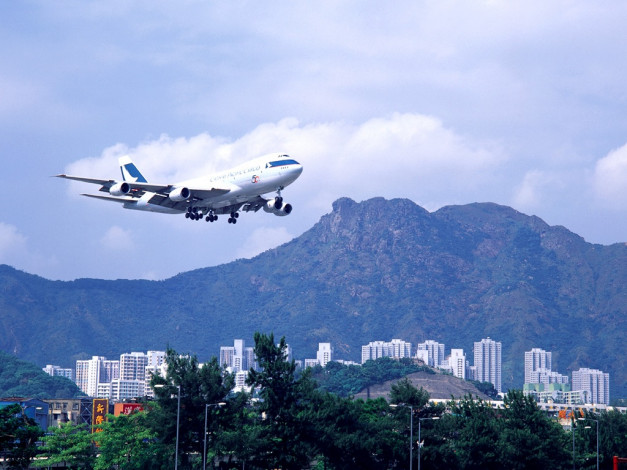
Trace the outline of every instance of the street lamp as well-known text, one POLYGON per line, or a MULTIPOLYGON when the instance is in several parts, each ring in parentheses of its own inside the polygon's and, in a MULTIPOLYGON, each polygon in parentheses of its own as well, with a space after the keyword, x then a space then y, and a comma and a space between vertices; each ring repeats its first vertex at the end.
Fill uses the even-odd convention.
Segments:
POLYGON ((595 421, 596 425, 596 466, 597 470, 599 470, 599 421, 595 419, 589 418, 578 418, 578 421, 584 421, 588 420, 591 421, 595 421))
POLYGON ((573 470, 575 470, 575 410, 573 410, 573 417, 571 426, 573 433, 573 470))
POLYGON ((421 451, 422 445, 420 441, 421 437, 421 422, 424 420, 437 420, 441 418, 437 417, 429 417, 427 418, 419 418, 418 439, 419 454, 418 459, 418 470, 420 470, 421 466, 421 451))
POLYGON ((207 445, 207 422, 208 408, 211 407, 221 407, 226 405, 226 403, 224 402, 220 402, 218 403, 210 404, 206 404, 205 406, 205 410, 204 433, 204 438, 203 461, 203 470, 206 470, 206 455, 207 449, 206 451, 207 445))
POLYGON ((410 462, 409 469, 412 470, 413 468, 413 406, 411 405, 399 404, 392 404, 389 406, 393 408, 400 407, 405 407, 410 409, 410 462))
POLYGON ((180 409, 180 395, 181 389, 180 385, 167 384, 158 384, 153 386, 156 388, 162 388, 167 386, 172 387, 177 387, 177 412, 176 433, 176 437, 175 458, 175 470, 178 470, 178 458, 179 436, 180 409))

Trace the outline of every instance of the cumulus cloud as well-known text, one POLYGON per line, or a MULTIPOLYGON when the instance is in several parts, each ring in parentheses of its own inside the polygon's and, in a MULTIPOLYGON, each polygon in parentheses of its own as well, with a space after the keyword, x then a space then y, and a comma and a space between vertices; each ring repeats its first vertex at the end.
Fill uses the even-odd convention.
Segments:
POLYGON ((26 249, 26 240, 25 236, 21 234, 15 226, 0 222, 0 263, 4 263, 9 264, 15 260, 17 253, 23 253, 26 249))
POLYGON ((118 252, 123 251, 129 251, 133 249, 135 245, 132 237, 132 233, 129 231, 117 226, 111 226, 103 236, 100 241, 102 245, 109 250, 118 252))
POLYGON ((520 185, 515 189, 514 196, 514 202, 517 207, 521 209, 532 209, 538 206, 541 201, 546 186, 551 182, 552 178, 543 171, 535 170, 531 170, 526 173, 520 185))
POLYGON ((55 254, 51 254, 43 255, 40 251, 29 246, 29 240, 18 227, 6 223, 0 222, 0 264, 6 264, 28 272, 38 273, 43 275, 51 269, 55 269, 58 265, 58 261, 55 254))
POLYGON ((271 227, 261 227, 254 230, 237 251, 236 254, 236 258, 251 258, 263 252, 276 247, 290 241, 293 237, 293 235, 289 233, 285 227, 269 228, 271 227))
POLYGON ((150 181, 168 183, 224 169, 253 157, 272 152, 286 152, 303 163, 305 168, 302 178, 298 183, 312 205, 324 205, 327 209, 335 198, 347 195, 359 199, 378 196, 420 199, 425 195, 447 197, 475 189, 488 183, 494 172, 507 158, 497 144, 472 139, 458 134, 434 117, 413 113, 396 113, 389 116, 370 119, 360 124, 353 124, 340 121, 324 123, 301 124, 295 118, 287 118, 274 123, 264 123, 235 141, 203 133, 190 138, 162 136, 158 139, 143 143, 133 148, 120 144, 105 149, 100 157, 83 159, 70 165, 68 173, 90 176, 109 177, 117 173, 117 157, 128 154, 150 181))
POLYGON ((595 166, 594 177, 594 186, 597 197, 613 208, 627 208, 627 145, 625 145, 611 152, 605 157, 599 160, 595 166))

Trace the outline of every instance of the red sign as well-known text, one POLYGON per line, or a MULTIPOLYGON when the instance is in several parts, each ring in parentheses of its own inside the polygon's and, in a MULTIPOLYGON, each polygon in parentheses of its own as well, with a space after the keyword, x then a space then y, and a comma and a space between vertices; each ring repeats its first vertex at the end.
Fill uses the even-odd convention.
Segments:
POLYGON ((114 416, 125 415, 129 415, 136 412, 143 411, 143 405, 139 403, 116 403, 114 406, 114 416))

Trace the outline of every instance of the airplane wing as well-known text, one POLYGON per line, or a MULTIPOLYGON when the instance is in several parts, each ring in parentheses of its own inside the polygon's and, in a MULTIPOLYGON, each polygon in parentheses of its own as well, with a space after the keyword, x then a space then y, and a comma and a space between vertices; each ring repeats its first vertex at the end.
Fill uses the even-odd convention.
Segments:
MULTIPOLYGON (((159 191, 150 191, 155 193, 148 202, 154 204, 169 208, 178 209, 187 205, 174 201, 167 196, 174 187, 172 186, 159 188, 159 191)), ((191 195, 191 199, 196 201, 209 199, 231 192, 228 189, 214 188, 207 190, 190 189, 191 195)), ((134 183, 131 187, 135 187, 134 183)))
MULTIPOLYGON (((108 179, 101 179, 84 177, 68 175, 64 174, 59 174, 54 176, 61 178, 76 181, 84 182, 92 184, 97 184, 101 185, 100 191, 109 192, 110 188, 119 181, 108 179)), ((133 198, 138 198, 142 196, 146 191, 141 189, 135 189, 133 186, 132 191, 128 194, 133 198)), ((102 197, 103 199, 107 199, 107 197, 102 197)), ((138 183, 133 183, 134 186, 138 183)), ((124 201, 122 198, 121 200, 123 203, 124 201)))
MULTIPOLYGON (((143 196, 146 192, 155 193, 155 197, 150 200, 151 203, 157 204, 169 207, 169 201, 173 206, 177 205, 174 201, 170 201, 167 196, 175 187, 174 185, 152 184, 148 183, 125 181, 131 188, 129 196, 136 198, 143 196)), ((109 179, 108 180, 60 174, 55 176, 57 177, 77 181, 101 185, 100 191, 109 192, 110 188, 119 181, 109 179)), ((201 189, 189 188, 194 199, 210 199, 230 192, 230 189, 221 188, 201 189)))
POLYGON ((248 212, 252 211, 256 212, 262 208, 268 201, 262 197, 258 195, 255 199, 248 201, 242 206, 242 210, 246 212, 248 212))
POLYGON ((99 184, 106 187, 110 187, 117 182, 113 180, 98 179, 83 177, 74 176, 63 174, 54 175, 57 177, 72 180, 95 184, 99 184))
POLYGON ((120 203, 132 202, 136 202, 136 198, 130 197, 120 197, 106 196, 90 194, 83 193, 81 195, 92 198, 109 201, 112 201, 120 203))

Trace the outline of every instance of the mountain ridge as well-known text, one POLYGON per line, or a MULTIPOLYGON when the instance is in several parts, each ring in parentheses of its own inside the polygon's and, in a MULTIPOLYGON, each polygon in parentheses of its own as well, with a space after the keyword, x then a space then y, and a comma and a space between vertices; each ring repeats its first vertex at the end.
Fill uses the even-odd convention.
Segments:
POLYGON ((313 356, 318 342, 332 342, 339 358, 359 360, 360 345, 374 340, 400 338, 415 344, 429 338, 445 343, 447 348, 463 348, 472 364, 472 343, 488 336, 503 343, 503 385, 521 388, 525 349, 539 347, 553 352, 554 369, 565 375, 578 367, 599 368, 611 374, 612 395, 627 396, 626 349, 619 332, 625 330, 626 313, 627 245, 593 245, 561 226, 550 226, 540 219, 494 203, 447 206, 431 213, 407 199, 374 198, 359 203, 343 197, 311 229, 287 243, 248 259, 182 273, 163 281, 107 281, 84 279, 69 282, 53 281, 0 269, 0 326, 13 327, 13 334, 0 339, 0 349, 40 363, 43 356, 33 346, 40 343, 50 355, 50 361, 64 362, 61 345, 70 352, 64 361, 95 355, 114 355, 131 350, 162 349, 168 344, 184 352, 196 352, 201 358, 216 355, 220 345, 231 344, 234 338, 252 338, 254 331, 274 332, 276 336, 285 336, 299 357, 313 356), (53 327, 61 322, 70 322, 76 334, 62 335, 53 327), (25 322, 33 334, 28 337, 14 327, 25 322), (20 321, 18 310, 28 311, 28 317, 20 321))

